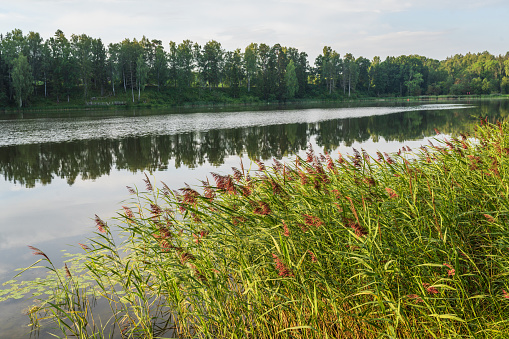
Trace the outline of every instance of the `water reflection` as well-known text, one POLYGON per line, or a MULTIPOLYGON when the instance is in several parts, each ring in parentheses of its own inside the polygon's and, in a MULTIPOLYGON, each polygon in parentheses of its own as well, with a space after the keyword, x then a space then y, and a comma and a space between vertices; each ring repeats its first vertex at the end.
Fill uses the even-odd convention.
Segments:
MULTIPOLYGON (((33 188, 37 183, 48 184, 56 177, 64 178, 69 185, 73 185, 78 177, 85 179, 95 179, 108 174, 114 169, 135 172, 147 170, 165 170, 170 163, 176 168, 183 166, 195 168, 207 163, 216 166, 222 165, 227 157, 234 155, 246 155, 250 158, 268 159, 274 157, 279 158, 297 153, 306 148, 310 140, 314 139, 317 145, 331 151, 343 144, 347 146, 369 140, 376 142, 380 140, 401 142, 418 139, 435 134, 434 129, 450 134, 464 132, 469 129, 475 116, 486 115, 494 120, 506 117, 509 110, 500 108, 496 109, 476 106, 472 108, 444 106, 445 110, 433 106, 415 107, 409 111, 389 114, 393 110, 403 109, 392 107, 376 111, 379 115, 321 121, 335 112, 310 110, 303 117, 318 122, 284 123, 290 117, 258 116, 263 121, 273 121, 271 125, 209 129, 232 119, 231 114, 237 115, 239 112, 219 116, 211 114, 188 117, 186 121, 181 115, 145 121, 145 131, 139 135, 116 138, 99 138, 13 145, 0 147, 0 173, 9 181, 33 188), (182 131, 178 133, 160 134, 167 129, 182 131), (197 124, 195 130, 189 127, 193 122, 197 124), (174 127, 160 128, 164 123, 174 127), (196 122, 204 119, 209 121, 196 122)), ((94 129, 97 122, 83 121, 87 131, 94 129)), ((237 122, 238 125, 252 125, 250 112, 244 122, 237 122)), ((293 120, 304 115, 287 112, 293 120)), ((67 134, 80 132, 71 129, 67 134)), ((374 112, 364 108, 363 112, 367 111, 374 112)))

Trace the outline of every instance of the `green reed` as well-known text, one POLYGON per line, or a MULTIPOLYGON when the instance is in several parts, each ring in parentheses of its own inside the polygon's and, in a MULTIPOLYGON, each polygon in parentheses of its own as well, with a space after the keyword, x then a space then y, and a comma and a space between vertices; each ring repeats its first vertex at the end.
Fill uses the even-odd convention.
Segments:
POLYGON ((198 191, 188 186, 173 192, 163 182, 158 187, 146 177, 143 190, 128 188, 133 197, 116 219, 116 227, 124 234, 123 242, 117 246, 108 225, 97 216, 97 236, 83 247, 86 253, 81 260, 86 269, 77 273, 54 270, 59 278, 51 285, 54 293, 30 313, 36 323, 46 318, 56 323, 64 336, 89 337, 107 337, 112 323, 123 337, 297 338, 382 338, 507 337, 509 330, 509 228, 508 224, 509 127, 507 123, 491 124, 483 120, 472 137, 464 135, 421 148, 418 152, 405 147, 397 154, 372 157, 357 151, 347 159, 316 154, 309 148, 307 158, 284 164, 277 161, 269 168, 257 160, 258 170, 234 169, 232 175, 213 174, 198 191), (100 296, 110 304, 111 314, 96 322, 91 304, 100 296), (82 281, 93 281, 94 285, 82 288, 82 281))

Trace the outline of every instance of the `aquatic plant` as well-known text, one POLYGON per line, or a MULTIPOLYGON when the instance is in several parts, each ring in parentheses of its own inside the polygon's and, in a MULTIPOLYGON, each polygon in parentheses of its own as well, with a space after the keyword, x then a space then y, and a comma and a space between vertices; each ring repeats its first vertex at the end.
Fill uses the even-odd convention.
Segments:
MULTIPOLYGON (((507 123, 490 124, 483 120, 472 137, 465 135, 413 151, 408 148, 390 156, 379 153, 376 159, 355 150, 351 158, 316 155, 310 148, 305 159, 297 158, 294 164, 276 162, 272 168, 257 160, 258 170, 233 169, 234 175, 212 174, 214 184, 204 180, 202 189, 187 186, 175 191, 151 181, 148 175, 144 180, 146 192, 131 188, 132 200, 119 214, 115 225, 107 224, 96 215, 97 235, 82 247, 85 252, 76 262, 80 271, 71 263, 62 271, 50 266, 59 279, 52 280, 50 291, 30 313, 35 322, 53 320, 65 336, 101 337, 113 324, 125 338, 137 337, 290 338, 381 338, 504 337, 509 331, 509 225, 508 219, 509 203, 509 127, 507 123), (100 321, 94 315, 93 302, 100 296, 110 305, 111 314, 100 321), (119 229, 124 237, 120 245, 116 244, 112 229, 119 229), (93 281, 85 288, 81 285, 84 281, 93 281)), ((43 261, 52 262, 40 250, 33 248, 43 261)))

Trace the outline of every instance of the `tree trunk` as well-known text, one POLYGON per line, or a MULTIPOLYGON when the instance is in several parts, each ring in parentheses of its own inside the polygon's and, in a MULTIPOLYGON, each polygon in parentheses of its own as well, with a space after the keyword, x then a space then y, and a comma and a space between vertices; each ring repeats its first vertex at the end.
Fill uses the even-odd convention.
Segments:
MULTIPOLYGON (((132 94, 132 101, 134 104, 134 89, 133 80, 132 69, 130 71, 130 79, 132 94)), ((132 68, 132 64, 131 67, 132 68)))
POLYGON ((19 108, 22 108, 22 99, 20 95, 19 102, 19 108))
POLYGON ((123 70, 123 75, 122 73, 124 86, 125 93, 127 93, 126 88, 126 80, 125 73, 123 70))
POLYGON ((351 93, 351 74, 349 74, 348 84, 349 94, 348 96, 350 97, 351 93))
POLYGON ((248 76, 248 92, 250 92, 250 76, 248 76))
POLYGON ((12 100, 13 96, 13 88, 12 83, 11 70, 9 70, 8 78, 9 80, 9 100, 12 100))

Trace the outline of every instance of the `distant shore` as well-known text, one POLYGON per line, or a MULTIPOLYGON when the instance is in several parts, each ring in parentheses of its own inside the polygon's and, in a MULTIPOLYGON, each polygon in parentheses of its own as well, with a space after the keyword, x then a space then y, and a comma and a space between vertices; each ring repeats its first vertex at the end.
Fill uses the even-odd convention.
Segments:
POLYGON ((197 109, 202 108, 206 109, 241 108, 245 107, 260 108, 270 107, 271 109, 281 107, 310 107, 326 105, 333 105, 345 103, 359 103, 402 102, 400 103, 411 102, 448 101, 491 100, 505 100, 509 99, 509 95, 496 95, 452 95, 396 97, 348 97, 336 99, 309 98, 280 101, 243 100, 239 98, 235 100, 221 101, 204 101, 186 102, 178 104, 170 102, 166 103, 154 102, 154 100, 146 100, 132 103, 123 99, 123 96, 113 97, 93 97, 85 101, 81 100, 71 100, 69 103, 64 101, 58 103, 47 100, 41 102, 37 102, 30 106, 21 108, 15 107, 0 107, 0 112, 6 113, 25 112, 54 111, 91 110, 113 110, 133 108, 166 109, 197 109))

